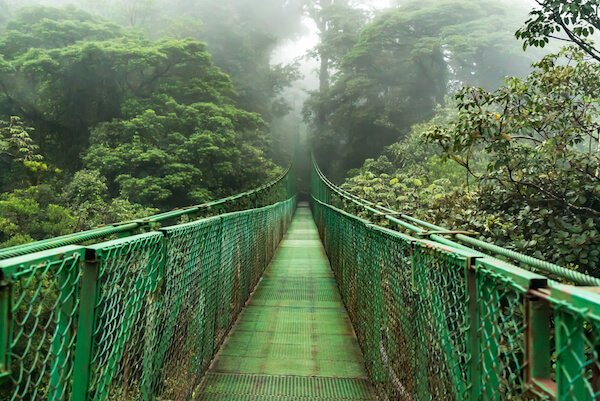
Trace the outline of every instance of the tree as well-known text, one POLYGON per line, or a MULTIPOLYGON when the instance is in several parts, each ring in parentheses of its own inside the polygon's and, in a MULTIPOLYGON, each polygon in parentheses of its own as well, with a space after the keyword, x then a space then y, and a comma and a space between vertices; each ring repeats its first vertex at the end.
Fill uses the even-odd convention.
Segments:
POLYGON ((600 0, 594 0, 535 0, 537 7, 530 13, 530 17, 526 22, 524 27, 517 31, 516 37, 523 40, 524 46, 545 47, 553 39, 570 42, 578 46, 588 55, 600 62, 600 52, 590 39, 594 33, 600 29, 600 0))
POLYGON ((75 222, 73 230, 78 231, 89 229, 103 225, 145 217, 156 214, 158 210, 133 203, 121 197, 109 198, 107 179, 98 170, 81 170, 74 174, 70 182, 64 187, 61 201, 73 214, 75 222))
POLYGON ((598 226, 600 228, 600 155, 596 149, 599 139, 600 125, 597 117, 599 113, 600 64, 584 61, 584 52, 568 49, 560 53, 547 56, 534 66, 534 70, 526 79, 510 78, 504 86, 493 92, 471 87, 464 88, 457 96, 459 113, 456 119, 446 126, 439 126, 428 132, 428 137, 440 146, 446 156, 462 165, 479 184, 477 206, 480 210, 479 229, 483 227, 492 240, 558 263, 577 265, 591 273, 600 274, 596 267, 600 259, 598 226), (475 154, 484 154, 487 161, 484 169, 472 168, 471 160, 475 154), (571 61, 567 64, 560 63, 562 57, 571 61))
POLYGON ((0 109, 26 117, 36 128, 36 138, 52 162, 71 171, 80 167, 80 154, 88 148, 90 129, 98 124, 121 116, 123 103, 128 99, 146 99, 157 93, 166 93, 183 103, 202 102, 227 102, 236 95, 230 80, 223 72, 213 65, 205 44, 192 40, 166 40, 153 43, 124 33, 113 25, 98 21, 87 14, 73 10, 33 9, 23 13, 16 21, 9 24, 9 29, 0 40, 0 51, 7 56, 6 61, 11 69, 0 76, 0 88, 5 96, 0 101, 0 109), (27 25, 31 19, 33 26, 27 25))
POLYGON ((313 55, 318 58, 320 63, 319 76, 319 90, 323 93, 329 90, 331 70, 339 67, 344 56, 356 43, 360 30, 366 22, 366 14, 359 9, 353 7, 349 0, 305 0, 303 6, 304 11, 316 24, 321 42, 314 51, 313 55))
POLYGON ((58 204, 55 191, 48 185, 40 185, 26 188, 0 194, 0 247, 18 245, 36 240, 71 233, 74 227, 74 218, 68 210, 58 204))
POLYGON ((273 52, 283 41, 292 37, 300 30, 301 12, 299 0, 227 0, 216 2, 209 0, 164 0, 158 2, 158 6, 164 13, 162 25, 166 28, 162 34, 174 37, 191 37, 199 39, 207 43, 215 64, 224 70, 231 78, 237 91, 236 99, 238 106, 246 110, 260 113, 265 120, 269 122, 287 113, 288 109, 281 95, 284 88, 299 76, 294 65, 272 65, 271 60, 273 52))
POLYGON ((127 30, 73 8, 60 9, 35 7, 22 9, 0 35, 0 109, 0 185, 1 197, 0 243, 15 244, 61 234, 59 223, 69 232, 152 214, 158 210, 185 206, 238 192, 262 184, 281 170, 266 157, 269 146, 266 125, 260 115, 236 107, 237 94, 229 76, 214 64, 205 43, 190 39, 149 41, 137 32, 127 30), (40 226, 42 221, 56 221, 56 225, 40 226), (53 164, 65 169, 61 175, 53 164))
POLYGON ((445 96, 465 83, 495 87, 506 75, 525 74, 529 64, 528 58, 516 52, 511 24, 515 16, 493 1, 474 2, 462 0, 426 0, 405 2, 398 8, 385 13, 367 25, 360 33, 357 41, 342 58, 333 83, 329 89, 313 95, 307 104, 305 115, 313 127, 313 147, 331 175, 339 178, 350 168, 358 166, 365 158, 376 156, 385 147, 408 133, 412 125, 430 119, 437 104, 443 103, 445 96), (330 163, 328 156, 336 153, 336 163, 330 163))
POLYGON ((0 169, 3 173, 0 177, 0 189, 4 191, 9 191, 18 188, 39 184, 43 177, 57 171, 44 162, 44 158, 39 152, 39 147, 35 144, 30 135, 32 128, 25 126, 20 118, 13 116, 7 121, 0 121, 0 169))
POLYGON ((151 110, 141 103, 131 103, 124 118, 99 125, 92 134, 92 145, 84 160, 88 168, 98 170, 109 182, 109 194, 113 197, 120 196, 131 201, 164 209, 183 205, 199 203, 266 182, 277 171, 274 165, 265 158, 266 143, 264 124, 259 115, 241 111, 231 105, 220 105, 204 102, 187 105, 179 103, 172 98, 164 95, 153 99, 151 110))

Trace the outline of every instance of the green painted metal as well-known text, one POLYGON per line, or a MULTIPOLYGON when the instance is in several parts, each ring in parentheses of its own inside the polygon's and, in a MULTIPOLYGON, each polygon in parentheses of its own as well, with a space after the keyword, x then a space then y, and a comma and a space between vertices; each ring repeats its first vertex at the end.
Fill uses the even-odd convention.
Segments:
POLYGON ((236 211, 269 205, 295 195, 295 177, 293 173, 293 161, 279 177, 268 183, 255 189, 203 204, 166 212, 145 218, 132 221, 117 223, 111 225, 90 230, 16 246, 0 249, 0 260, 6 259, 41 251, 69 245, 82 244, 88 241, 106 239, 116 235, 125 236, 154 229, 162 223, 174 221, 183 216, 197 217, 236 211))
POLYGON ((472 401, 537 400, 600 400, 600 287, 575 287, 568 282, 595 286, 599 279, 570 273, 497 247, 471 242, 455 233, 368 202, 334 186, 314 164, 312 187, 312 222, 307 208, 300 208, 290 228, 296 207, 291 173, 252 192, 203 205, 15 248, 0 254, 0 292, 0 400, 106 401, 227 400, 432 400, 472 401), (185 216, 199 216, 210 210, 212 216, 160 229, 156 224, 185 216), (105 242, 74 246, 60 246, 101 240, 105 242), (498 259, 499 254, 522 265, 498 259))
POLYGON ((12 331, 11 322, 12 324, 11 313, 11 299, 12 301, 10 284, 0 270, 0 323, 3 323, 0 327, 0 379, 10 376, 10 368, 11 364, 10 357, 11 335, 12 331))
POLYGON ((373 400, 357 340, 345 310, 314 223, 307 208, 299 208, 288 232, 250 301, 216 359, 198 396, 198 400, 373 400))
POLYGON ((552 279, 561 278, 568 282, 596 284, 598 279, 577 273, 572 275, 518 255, 500 252, 493 246, 474 249, 426 230, 440 229, 362 200, 334 186, 314 165, 312 186, 313 214, 365 358, 367 371, 380 400, 600 400, 600 288, 560 284, 552 279), (498 259, 496 255, 511 256, 516 261, 529 265, 532 271, 498 259), (376 226, 384 220, 392 222, 409 234, 376 226), (545 270, 551 277, 537 273, 545 270))
MULTIPOLYGON (((72 400, 76 401, 133 400, 189 400, 272 257, 290 222, 295 209, 295 196, 269 206, 225 214, 142 234, 125 237, 85 247, 73 246, 52 249, 0 261, 0 300, 2 381, 0 385, 0 400, 72 400)), ((278 196, 287 196, 287 187, 278 196)))
MULTIPOLYGON (((335 185, 322 173, 313 155, 312 162, 312 193, 316 198, 329 204, 337 205, 345 209, 350 208, 354 214, 369 214, 376 222, 384 220, 402 228, 414 235, 428 238, 439 243, 451 246, 457 249, 467 250, 477 252, 468 246, 473 246, 486 252, 513 260, 524 267, 546 274, 551 274, 554 278, 581 285, 600 286, 600 279, 545 261, 485 242, 461 233, 455 233, 447 229, 362 199, 335 185), (453 239, 446 238, 438 233, 448 233, 453 239)), ((488 256, 479 251, 479 256, 488 256)))
POLYGON ((83 254, 83 248, 70 246, 24 256, 0 262, 3 283, 2 296, 2 345, 0 349, 0 359, 4 361, 5 380, 0 384, 0 399, 15 400, 43 399, 48 400, 66 399, 67 395, 71 393, 71 385, 74 375, 75 329, 78 323, 80 302, 77 292, 77 284, 80 276, 79 267, 83 254))

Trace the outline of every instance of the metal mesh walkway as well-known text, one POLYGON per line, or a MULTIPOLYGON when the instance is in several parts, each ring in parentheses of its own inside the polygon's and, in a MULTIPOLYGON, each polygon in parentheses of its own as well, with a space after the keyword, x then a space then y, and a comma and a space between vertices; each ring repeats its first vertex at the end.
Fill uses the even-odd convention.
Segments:
POLYGON ((346 311, 343 306, 333 275, 308 208, 300 207, 287 234, 249 304, 242 313, 240 318, 208 374, 201 392, 195 400, 229 400, 234 401, 267 400, 373 400, 359 347, 346 311))

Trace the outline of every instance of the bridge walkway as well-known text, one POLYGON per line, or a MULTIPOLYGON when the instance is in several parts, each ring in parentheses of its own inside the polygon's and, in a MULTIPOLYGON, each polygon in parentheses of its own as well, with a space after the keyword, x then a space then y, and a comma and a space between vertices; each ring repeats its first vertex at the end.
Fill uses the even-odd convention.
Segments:
POLYGON ((348 316, 342 302, 330 267, 308 207, 302 205, 297 211, 291 226, 259 285, 206 376, 199 395, 194 399, 204 401, 280 401, 373 400, 361 353, 348 316))

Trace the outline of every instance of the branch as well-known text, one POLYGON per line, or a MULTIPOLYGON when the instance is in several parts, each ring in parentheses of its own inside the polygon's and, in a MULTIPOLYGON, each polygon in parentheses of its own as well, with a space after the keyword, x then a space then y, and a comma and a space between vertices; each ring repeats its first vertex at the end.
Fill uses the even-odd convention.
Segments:
POLYGON ((590 50, 589 46, 572 32, 562 20, 562 18, 555 16, 555 20, 565 31, 571 40, 593 58, 598 61, 600 61, 600 54, 598 54, 592 50, 590 50))
POLYGON ((600 216, 600 211, 586 207, 580 206, 575 205, 571 203, 564 198, 562 198, 554 194, 540 186, 536 184, 528 182, 518 182, 519 184, 527 186, 536 189, 541 192, 545 194, 551 198, 557 201, 561 202, 571 209, 588 212, 597 216, 600 216))

